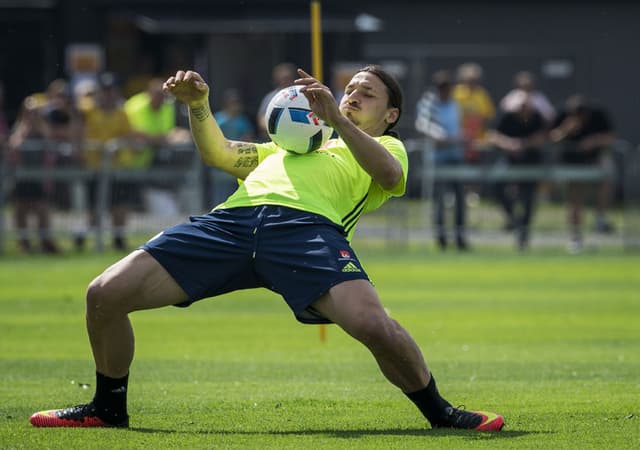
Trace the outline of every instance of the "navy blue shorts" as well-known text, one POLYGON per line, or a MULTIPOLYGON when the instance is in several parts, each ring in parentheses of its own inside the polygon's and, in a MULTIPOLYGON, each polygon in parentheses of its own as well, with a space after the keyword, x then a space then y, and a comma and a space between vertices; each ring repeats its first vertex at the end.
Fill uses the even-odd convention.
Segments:
POLYGON ((167 229, 140 247, 151 254, 169 273, 189 296, 189 301, 175 306, 188 306, 198 300, 241 289, 264 287, 282 295, 298 320, 304 323, 331 323, 310 306, 333 286, 345 281, 357 279, 369 279, 345 237, 343 229, 322 216, 281 206, 264 205, 260 206, 216 210, 206 215, 190 217, 190 221, 167 229))

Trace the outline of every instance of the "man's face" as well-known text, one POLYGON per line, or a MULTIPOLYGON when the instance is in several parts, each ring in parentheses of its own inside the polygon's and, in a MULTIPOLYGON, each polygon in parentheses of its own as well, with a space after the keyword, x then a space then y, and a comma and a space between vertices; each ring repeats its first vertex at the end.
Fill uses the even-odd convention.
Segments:
POLYGON ((376 136, 382 134, 389 124, 396 121, 399 113, 399 109, 387 107, 389 99, 386 87, 380 78, 373 74, 368 72, 360 72, 355 74, 345 88, 345 93, 340 102, 339 108, 342 113, 346 117, 359 128, 371 135, 376 136))

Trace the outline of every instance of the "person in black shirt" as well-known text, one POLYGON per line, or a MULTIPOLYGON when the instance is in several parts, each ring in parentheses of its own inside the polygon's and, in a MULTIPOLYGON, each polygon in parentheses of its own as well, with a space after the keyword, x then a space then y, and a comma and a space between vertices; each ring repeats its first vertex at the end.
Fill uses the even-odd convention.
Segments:
MULTIPOLYGON (((521 90, 511 97, 513 104, 501 117, 495 130, 490 132, 490 140, 502 153, 507 163, 511 165, 536 165, 543 161, 541 148, 546 139, 546 130, 544 118, 536 111, 531 102, 530 94, 521 90)), ((525 250, 529 244, 530 223, 533 213, 538 182, 531 180, 524 180, 513 183, 497 183, 497 194, 506 215, 506 228, 517 230, 517 243, 520 250, 525 250)))
MULTIPOLYGON (((553 142, 561 144, 561 159, 564 164, 601 165, 610 166, 612 162, 608 151, 615 140, 612 124, 606 112, 602 109, 591 104, 582 95, 576 95, 569 98, 566 103, 566 110, 559 115, 554 128, 550 131, 550 136, 553 142)), ((576 252, 582 248, 582 234, 581 229, 583 204, 589 191, 589 185, 581 182, 573 182, 568 184, 567 188, 569 212, 568 218, 572 236, 569 251, 576 252)), ((599 184, 596 199, 596 231, 607 232, 612 231, 612 227, 605 219, 605 211, 609 200, 611 187, 610 180, 604 180, 599 184)))

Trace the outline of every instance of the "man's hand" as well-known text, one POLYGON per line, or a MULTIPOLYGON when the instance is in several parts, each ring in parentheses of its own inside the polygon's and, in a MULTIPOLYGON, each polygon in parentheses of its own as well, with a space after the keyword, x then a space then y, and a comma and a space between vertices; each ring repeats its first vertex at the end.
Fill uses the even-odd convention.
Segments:
POLYGON ((295 80, 295 84, 304 86, 301 90, 309 102, 311 109, 317 116, 328 124, 333 127, 337 120, 342 117, 336 101, 329 88, 307 73, 303 69, 298 69, 298 73, 301 78, 295 80))
POLYGON ((524 148, 522 139, 514 138, 503 134, 494 130, 488 131, 488 142, 507 152, 516 154, 521 152, 524 148))
POLYGON ((168 78, 163 85, 163 90, 167 93, 172 94, 178 100, 184 103, 190 107, 199 105, 208 101, 209 87, 198 72, 190 71, 183 71, 179 70, 176 75, 168 78))
POLYGON ((565 139, 570 135, 578 131, 582 125, 581 121, 577 118, 572 116, 567 116, 557 127, 551 131, 549 135, 552 141, 557 143, 565 139))

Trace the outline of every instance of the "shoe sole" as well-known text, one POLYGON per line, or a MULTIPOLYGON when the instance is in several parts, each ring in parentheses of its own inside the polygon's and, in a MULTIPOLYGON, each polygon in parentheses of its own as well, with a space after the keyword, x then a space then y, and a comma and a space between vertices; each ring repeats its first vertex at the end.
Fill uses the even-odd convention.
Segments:
POLYGON ((106 422, 96 416, 92 417, 86 417, 81 421, 69 419, 63 419, 53 414, 58 410, 50 410, 35 413, 29 419, 31 424, 36 427, 93 427, 116 428, 128 428, 128 420, 120 424, 114 425, 106 422))

